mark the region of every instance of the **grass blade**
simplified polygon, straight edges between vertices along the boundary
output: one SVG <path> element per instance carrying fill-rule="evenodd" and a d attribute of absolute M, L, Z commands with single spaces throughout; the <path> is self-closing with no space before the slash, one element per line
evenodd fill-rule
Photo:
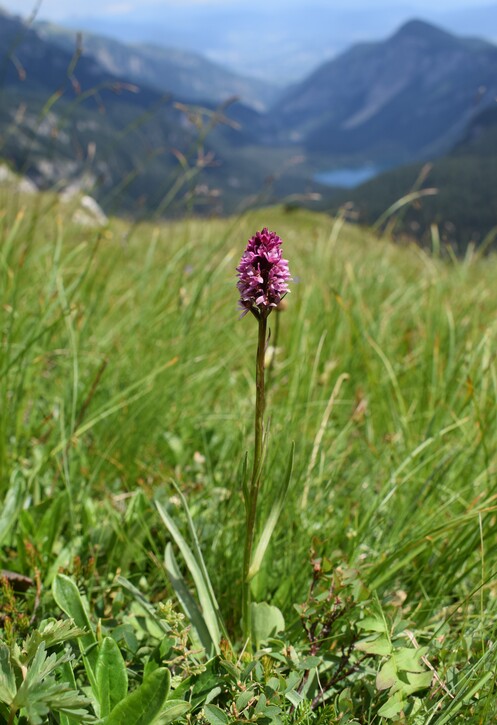
<path fill-rule="evenodd" d="M 165 525 L 181 552 L 195 584 L 204 620 L 217 653 L 221 636 L 220 633 L 218 607 L 217 603 L 213 597 L 210 582 L 204 573 L 205 567 L 201 568 L 198 563 L 197 559 L 190 548 L 174 522 L 168 513 L 160 503 L 156 502 L 157 509 Z"/>
<path fill-rule="evenodd" d="M 206 624 L 203 616 L 194 598 L 191 594 L 178 566 L 171 543 L 167 543 L 165 553 L 165 567 L 172 585 L 183 609 L 188 618 L 199 641 L 206 651 L 210 653 L 217 652 L 216 643 L 212 638 Z"/>

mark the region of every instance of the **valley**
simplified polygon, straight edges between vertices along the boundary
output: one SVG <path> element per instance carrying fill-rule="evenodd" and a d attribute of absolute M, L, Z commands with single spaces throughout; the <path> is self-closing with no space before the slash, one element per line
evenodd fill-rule
<path fill-rule="evenodd" d="M 130 44 L 90 33 L 81 35 L 45 22 L 28 27 L 19 17 L 0 13 L 0 38 L 4 52 L 0 115 L 1 155 L 18 172 L 26 175 L 41 188 L 76 186 L 93 194 L 108 212 L 134 216 L 233 213 L 257 205 L 287 200 L 333 211 L 346 202 L 357 203 L 359 217 L 370 223 L 401 196 L 408 193 L 416 179 L 416 169 L 429 162 L 434 170 L 430 183 L 440 184 L 440 193 L 426 202 L 426 220 L 402 227 L 404 231 L 423 237 L 432 222 L 442 225 L 447 242 L 463 248 L 471 240 L 483 239 L 489 230 L 489 213 L 473 213 L 473 221 L 450 214 L 465 186 L 461 173 L 453 171 L 462 158 L 459 148 L 487 111 L 492 115 L 497 95 L 497 47 L 488 41 L 457 36 L 421 20 L 409 21 L 384 40 L 357 44 L 323 64 L 297 83 L 282 89 L 253 77 L 237 75 L 193 52 L 143 44 Z M 497 150 L 494 133 L 486 134 L 484 178 L 493 184 Z M 481 156 L 470 143 L 465 145 L 465 164 L 475 165 Z M 392 169 L 379 175 L 370 170 Z"/>

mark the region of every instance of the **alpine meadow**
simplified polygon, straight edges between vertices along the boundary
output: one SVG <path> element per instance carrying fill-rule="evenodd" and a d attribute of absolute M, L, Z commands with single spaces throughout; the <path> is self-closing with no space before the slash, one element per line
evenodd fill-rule
<path fill-rule="evenodd" d="M 2 87 L 0 171 L 0 725 L 235 725 L 389 725 L 491 724 L 497 721 L 497 261 L 494 242 L 497 223 L 490 211 L 474 237 L 460 197 L 446 195 L 462 212 L 456 237 L 436 216 L 437 190 L 419 183 L 405 188 L 395 181 L 428 158 L 411 154 L 399 130 L 407 171 L 388 170 L 359 189 L 377 215 L 374 226 L 359 225 L 342 190 L 330 195 L 308 178 L 320 149 L 308 154 L 300 171 L 270 178 L 270 195 L 256 194 L 267 171 L 306 149 L 304 136 L 295 142 L 290 126 L 344 149 L 359 127 L 325 113 L 319 125 L 305 94 L 321 93 L 318 73 L 279 96 L 287 130 L 271 127 L 271 112 L 245 106 L 231 120 L 229 106 L 180 100 L 161 107 L 159 90 L 146 91 L 153 113 L 103 86 L 96 60 L 81 62 L 87 85 L 77 89 L 78 57 L 67 71 L 67 35 L 46 55 L 72 88 L 47 97 L 37 53 L 57 31 L 45 24 L 32 30 L 31 85 L 24 95 L 18 78 Z M 493 156 L 480 147 L 494 132 L 494 99 L 481 145 L 443 149 L 444 131 L 426 140 L 423 152 L 436 141 L 442 172 L 486 155 L 490 179 Z M 417 48 L 426 25 L 416 20 L 383 43 L 363 44 L 350 54 L 356 61 Z M 468 83 L 497 56 L 497 48 L 430 30 L 430 43 L 442 43 L 444 52 L 476 54 Z M 346 54 L 322 67 L 348 112 L 360 115 L 340 75 Z M 413 210 L 423 210 L 423 239 L 408 235 Z M 378 154 L 384 148 L 383 125 L 367 118 Z M 450 78 L 442 103 L 455 97 L 458 70 Z M 164 172 L 154 146 L 170 147 Z M 216 71 L 217 88 L 240 79 Z M 366 193 L 385 177 L 389 193 Z M 160 62 L 151 47 L 134 51 Z M 264 85 L 265 104 L 275 91 Z M 255 80 L 249 96 L 262 93 Z M 309 208 L 320 192 L 319 210 Z M 227 209 L 216 206 L 227 195 Z"/>

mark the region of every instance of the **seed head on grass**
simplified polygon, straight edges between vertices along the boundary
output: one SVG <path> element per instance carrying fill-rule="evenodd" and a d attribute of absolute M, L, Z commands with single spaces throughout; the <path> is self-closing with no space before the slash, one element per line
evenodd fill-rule
<path fill-rule="evenodd" d="M 276 233 L 264 228 L 250 239 L 237 269 L 239 279 L 237 286 L 240 293 L 240 299 L 239 303 L 244 315 L 250 311 L 258 318 L 267 317 L 273 308 L 277 307 L 285 295 L 289 292 L 288 283 L 291 279 L 287 260 L 282 257 L 282 241 Z"/>

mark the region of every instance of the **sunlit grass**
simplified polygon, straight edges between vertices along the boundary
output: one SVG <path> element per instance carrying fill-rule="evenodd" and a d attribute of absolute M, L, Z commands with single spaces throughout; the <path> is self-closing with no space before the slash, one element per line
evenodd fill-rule
<path fill-rule="evenodd" d="M 229 627 L 236 632 L 240 614 L 243 509 L 239 475 L 253 426 L 255 326 L 238 316 L 235 268 L 248 237 L 264 225 L 281 235 L 295 279 L 286 310 L 270 317 L 274 355 L 270 371 L 270 446 L 262 507 L 268 507 L 284 472 L 292 441 L 296 441 L 295 468 L 289 496 L 263 568 L 254 584 L 254 596 L 280 606 L 289 624 L 297 619 L 292 606 L 305 598 L 311 576 L 310 554 L 358 568 L 363 580 L 383 603 L 401 594 L 403 613 L 423 642 L 439 641 L 439 676 L 462 689 L 454 701 L 446 696 L 441 711 L 447 719 L 489 669 L 494 668 L 497 481 L 496 368 L 497 260 L 475 256 L 459 262 L 434 258 L 416 247 L 398 247 L 363 230 L 311 212 L 273 208 L 249 213 L 237 219 L 132 225 L 117 220 L 101 231 L 75 227 L 55 197 L 18 200 L 2 192 L 1 236 L 0 471 L 2 567 L 32 576 L 36 567 L 46 588 L 59 568 L 81 575 L 98 616 L 108 616 L 105 590 L 118 572 L 159 598 L 173 595 L 161 566 L 166 536 L 150 500 L 155 496 L 175 506 L 170 480 L 175 479 L 187 498 L 214 587 Z M 492 695 L 472 702 L 474 717 L 493 717 Z M 57 612 L 48 595 L 42 601 L 43 616 Z M 447 722 L 434 709 L 432 722 Z"/>

